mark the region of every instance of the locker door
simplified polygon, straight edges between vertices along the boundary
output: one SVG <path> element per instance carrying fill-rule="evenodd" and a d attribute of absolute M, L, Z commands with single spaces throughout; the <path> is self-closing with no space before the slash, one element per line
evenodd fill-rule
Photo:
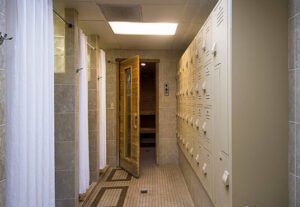
<path fill-rule="evenodd" d="M 218 4 L 213 11 L 212 15 L 213 35 L 213 45 L 211 51 L 213 55 L 213 61 L 215 77 L 215 90 L 216 112 L 215 117 L 218 130 L 217 134 L 219 142 L 217 144 L 217 149 L 225 154 L 229 155 L 229 141 L 228 128 L 229 130 L 228 111 L 229 107 L 228 102 L 228 22 L 227 5 L 227 1 L 223 0 L 218 3 Z"/>

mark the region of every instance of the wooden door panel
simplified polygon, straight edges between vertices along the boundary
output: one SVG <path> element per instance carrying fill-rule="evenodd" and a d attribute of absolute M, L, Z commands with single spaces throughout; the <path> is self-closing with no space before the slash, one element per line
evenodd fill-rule
<path fill-rule="evenodd" d="M 139 135 L 140 123 L 139 116 L 140 86 L 139 79 L 140 69 L 140 65 L 139 56 L 135 56 L 124 61 L 120 65 L 120 148 L 120 166 L 127 171 L 136 177 L 139 177 L 139 172 L 140 140 Z"/>

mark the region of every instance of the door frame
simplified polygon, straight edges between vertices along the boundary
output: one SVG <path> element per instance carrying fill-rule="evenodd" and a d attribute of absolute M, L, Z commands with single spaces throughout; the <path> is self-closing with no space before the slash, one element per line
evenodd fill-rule
<path fill-rule="evenodd" d="M 116 112 L 115 116 L 116 122 L 116 162 L 117 166 L 120 166 L 120 151 L 119 147 L 120 141 L 120 133 L 119 135 L 120 129 L 120 122 L 119 118 L 120 110 L 120 103 L 119 99 L 120 93 L 120 63 L 128 58 L 117 58 L 115 59 L 116 67 Z M 155 149 L 156 159 L 156 163 L 159 163 L 159 154 L 160 150 L 159 141 L 159 66 L 160 60 L 158 59 L 142 59 L 141 57 L 140 62 L 156 63 L 156 67 L 155 72 L 156 78 L 155 82 L 156 86 L 155 96 L 156 94 L 156 115 L 156 124 L 156 138 L 155 143 L 156 141 Z"/>

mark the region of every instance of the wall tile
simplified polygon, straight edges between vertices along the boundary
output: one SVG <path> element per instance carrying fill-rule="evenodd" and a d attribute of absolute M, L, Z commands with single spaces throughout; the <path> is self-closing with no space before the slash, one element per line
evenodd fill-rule
<path fill-rule="evenodd" d="M 58 170 L 68 170 L 75 169 L 75 142 L 71 141 L 67 141 L 69 142 L 59 142 L 55 143 L 55 169 Z"/>
<path fill-rule="evenodd" d="M 90 152 L 97 151 L 97 137 L 99 132 L 97 131 L 89 131 L 89 150 Z"/>
<path fill-rule="evenodd" d="M 97 130 L 97 113 L 94 111 L 89 111 L 88 114 L 88 123 L 89 131 L 93 131 Z"/>
<path fill-rule="evenodd" d="M 117 160 L 116 156 L 107 156 L 107 165 L 109 165 L 111 167 L 117 167 L 117 163 L 116 160 Z"/>
<path fill-rule="evenodd" d="M 289 17 L 291 17 L 298 13 L 299 11 L 300 13 L 300 1 L 298 0 L 289 0 Z"/>
<path fill-rule="evenodd" d="M 97 89 L 97 81 L 98 83 L 97 70 L 95 69 L 90 69 L 90 79 L 88 83 L 88 88 L 91 89 Z"/>
<path fill-rule="evenodd" d="M 0 181 L 4 179 L 5 179 L 5 126 L 0 126 Z"/>
<path fill-rule="evenodd" d="M 5 122 L 5 87 L 4 89 L 5 85 L 5 72 L 4 70 L 0 70 L 0 125 L 3 125 Z"/>
<path fill-rule="evenodd" d="M 6 0 L 0 0 L 0 13 L 5 14 L 5 6 Z"/>
<path fill-rule="evenodd" d="M 75 176 L 75 172 L 73 171 L 56 171 L 55 180 L 55 193 L 56 199 L 60 199 L 73 198 L 75 197 L 75 179 L 77 179 Z"/>
<path fill-rule="evenodd" d="M 300 70 L 296 70 L 295 77 L 296 84 L 295 99 L 295 118 L 296 122 L 300 122 Z"/>
<path fill-rule="evenodd" d="M 159 111 L 159 137 L 162 138 L 172 138 L 176 139 L 176 109 L 174 108 L 160 108 Z"/>
<path fill-rule="evenodd" d="M 295 156 L 296 140 L 296 125 L 293 123 L 289 123 L 289 172 L 295 174 L 295 163 L 296 165 L 295 159 L 296 161 Z"/>
<path fill-rule="evenodd" d="M 0 182 L 0 207 L 5 207 L 5 187 L 6 181 L 4 180 Z"/>
<path fill-rule="evenodd" d="M 97 171 L 90 171 L 90 183 L 95 182 L 99 181 L 98 180 L 98 175 Z"/>
<path fill-rule="evenodd" d="M 116 154 L 116 140 L 107 140 L 107 156 L 115 156 Z"/>
<path fill-rule="evenodd" d="M 97 90 L 91 89 L 89 89 L 88 92 L 88 110 L 97 110 Z"/>
<path fill-rule="evenodd" d="M 296 81 L 295 79 L 296 75 L 296 71 L 294 70 L 290 70 L 289 73 L 289 121 L 295 121 L 295 103 L 296 105 L 295 97 Z"/>
<path fill-rule="evenodd" d="M 296 17 L 289 20 L 289 68 L 292 69 L 296 68 L 300 68 L 300 53 L 298 50 L 299 47 L 300 49 L 300 15 L 297 15 Z"/>
<path fill-rule="evenodd" d="M 75 199 L 64 199 L 62 200 L 56 200 L 56 204 L 55 207 L 74 207 L 75 205 Z"/>
<path fill-rule="evenodd" d="M 55 85 L 55 111 L 56 113 L 60 113 L 75 112 L 75 86 L 73 85 Z"/>
<path fill-rule="evenodd" d="M 97 152 L 93 151 L 95 152 L 89 152 L 89 161 L 90 159 L 89 164 L 90 166 L 89 167 L 91 171 L 96 171 L 97 169 Z"/>
<path fill-rule="evenodd" d="M 160 165 L 173 164 L 178 164 L 178 151 L 177 144 L 176 140 L 168 139 L 161 139 L 159 142 L 160 148 L 160 159 L 159 163 Z"/>
<path fill-rule="evenodd" d="M 75 113 L 67 113 L 65 114 L 56 114 L 55 117 L 55 138 L 56 142 L 63 141 L 68 141 L 75 140 Z"/>
<path fill-rule="evenodd" d="M 1 45 L 0 50 L 0 69 L 5 69 L 6 67 L 5 55 L 6 49 L 6 44 L 5 41 L 3 45 Z M 6 27 L 5 15 L 2 13 L 0 13 L 0 30 L 2 33 L 6 33 L 7 32 Z M 1 11 L 1 6 L 0 9 Z"/>
<path fill-rule="evenodd" d="M 65 73 L 55 73 L 55 84 L 69 84 L 74 85 L 76 82 L 76 75 L 78 75 L 76 72 L 76 66 L 74 62 L 74 56 L 72 55 L 70 56 L 65 56 Z"/>
<path fill-rule="evenodd" d="M 300 206 L 300 178 L 297 178 L 296 176 L 296 207 Z"/>
<path fill-rule="evenodd" d="M 289 207 L 296 207 L 295 203 L 296 199 L 296 176 L 292 174 L 289 174 Z"/>

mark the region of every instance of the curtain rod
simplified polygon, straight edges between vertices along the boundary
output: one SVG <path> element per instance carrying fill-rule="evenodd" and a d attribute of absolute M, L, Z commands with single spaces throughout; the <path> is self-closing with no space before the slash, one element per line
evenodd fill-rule
<path fill-rule="evenodd" d="M 54 14 L 64 22 L 66 23 L 64 24 L 67 24 L 69 28 L 72 28 L 73 26 L 74 25 L 68 22 L 57 12 L 53 9 Z"/>

